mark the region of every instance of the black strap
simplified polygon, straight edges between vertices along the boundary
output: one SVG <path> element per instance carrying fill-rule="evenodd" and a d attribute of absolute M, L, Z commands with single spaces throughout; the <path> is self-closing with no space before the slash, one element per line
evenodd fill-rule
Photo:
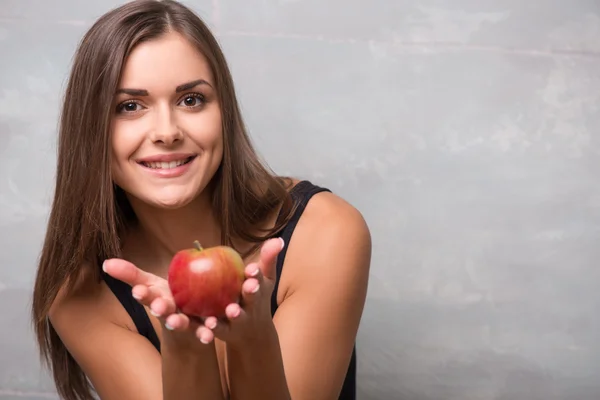
<path fill-rule="evenodd" d="M 131 286 L 124 282 L 114 278 L 106 273 L 102 273 L 105 282 L 125 309 L 132 319 L 139 333 L 140 334 L 148 339 L 160 353 L 160 342 L 146 311 L 143 305 L 142 305 L 134 299 L 131 292 L 132 288 Z"/>

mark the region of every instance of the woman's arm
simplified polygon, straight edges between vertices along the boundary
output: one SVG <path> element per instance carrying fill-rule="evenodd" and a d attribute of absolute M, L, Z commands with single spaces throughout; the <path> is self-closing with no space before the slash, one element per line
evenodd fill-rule
<path fill-rule="evenodd" d="M 161 354 L 157 351 L 147 339 L 124 324 L 127 314 L 120 304 L 107 288 L 102 285 L 78 291 L 68 296 L 59 297 L 52 308 L 50 315 L 51 323 L 65 345 L 92 383 L 102 400 L 157 400 L 216 399 L 221 400 L 225 398 L 221 384 L 218 365 L 213 345 L 204 345 L 188 333 L 193 338 L 185 341 L 174 335 L 183 333 L 167 332 L 162 333 Z"/>
<path fill-rule="evenodd" d="M 232 400 L 278 400 L 282 399 L 305 400 L 332 400 L 338 398 L 350 360 L 366 297 L 371 254 L 371 239 L 367 225 L 359 212 L 340 198 L 330 193 L 322 193 L 314 196 L 309 203 L 293 234 L 293 238 L 289 245 L 280 285 L 287 288 L 286 293 L 279 293 L 278 297 L 282 300 L 274 317 L 272 326 L 266 325 L 263 336 L 254 342 L 227 348 L 229 382 Z"/>

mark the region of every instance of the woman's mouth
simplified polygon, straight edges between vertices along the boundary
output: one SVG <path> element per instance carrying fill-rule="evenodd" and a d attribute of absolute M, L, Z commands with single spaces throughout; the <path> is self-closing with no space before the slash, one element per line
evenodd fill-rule
<path fill-rule="evenodd" d="M 160 169 L 164 170 L 173 169 L 183 165 L 187 164 L 193 160 L 196 156 L 194 155 L 180 160 L 168 161 L 153 161 L 149 162 L 143 161 L 139 162 L 139 164 L 147 168 L 154 169 Z"/>

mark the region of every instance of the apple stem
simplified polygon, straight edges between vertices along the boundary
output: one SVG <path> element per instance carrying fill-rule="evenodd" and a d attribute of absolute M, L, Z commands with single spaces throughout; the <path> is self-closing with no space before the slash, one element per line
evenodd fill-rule
<path fill-rule="evenodd" d="M 195 240 L 197 241 L 194 241 L 194 246 L 197 250 L 202 251 L 203 249 L 199 242 L 200 241 Z"/>

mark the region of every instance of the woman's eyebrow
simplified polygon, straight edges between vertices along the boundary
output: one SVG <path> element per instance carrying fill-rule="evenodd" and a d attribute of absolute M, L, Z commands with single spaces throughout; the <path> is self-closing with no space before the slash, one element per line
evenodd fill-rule
<path fill-rule="evenodd" d="M 211 87 L 213 86 L 205 80 L 203 79 L 198 79 L 193 81 L 182 84 L 176 87 L 175 93 L 178 93 L 195 87 L 199 85 L 207 85 Z M 147 96 L 149 95 L 148 91 L 144 89 L 125 88 L 121 88 L 116 91 L 116 94 L 127 94 L 133 96 Z"/>

